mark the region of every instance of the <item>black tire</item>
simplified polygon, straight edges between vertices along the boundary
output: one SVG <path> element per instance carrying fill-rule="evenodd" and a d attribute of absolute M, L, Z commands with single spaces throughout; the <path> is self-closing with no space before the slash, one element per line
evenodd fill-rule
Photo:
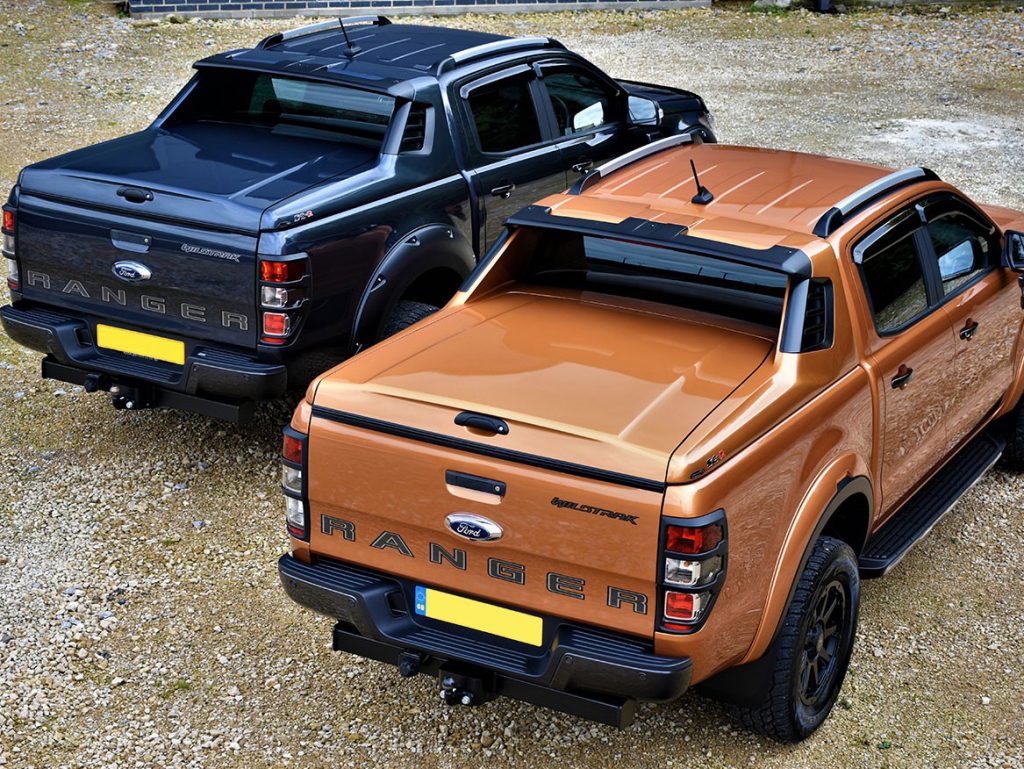
<path fill-rule="evenodd" d="M 1001 463 L 1006 469 L 1017 472 L 1024 471 L 1024 399 L 1007 418 L 1007 444 L 1004 450 Z"/>
<path fill-rule="evenodd" d="M 425 303 L 405 300 L 401 300 L 395 307 L 382 333 L 381 339 L 387 338 L 409 327 L 437 311 L 438 307 Z"/>
<path fill-rule="evenodd" d="M 856 556 L 850 546 L 838 539 L 822 536 L 816 543 L 800 577 L 772 650 L 775 662 L 768 687 L 760 703 L 753 707 L 734 707 L 736 717 L 746 727 L 782 742 L 797 742 L 809 736 L 824 722 L 835 704 L 847 670 L 856 630 L 859 601 L 859 576 Z"/>

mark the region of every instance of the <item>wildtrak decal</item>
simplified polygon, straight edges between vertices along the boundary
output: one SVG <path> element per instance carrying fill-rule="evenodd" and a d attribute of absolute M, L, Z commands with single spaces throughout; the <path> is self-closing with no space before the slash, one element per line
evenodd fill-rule
<path fill-rule="evenodd" d="M 564 509 L 570 509 L 590 514 L 627 522 L 633 525 L 637 525 L 638 516 L 614 511 L 607 509 L 579 503 L 561 499 L 557 496 L 552 499 L 550 504 L 556 507 Z"/>

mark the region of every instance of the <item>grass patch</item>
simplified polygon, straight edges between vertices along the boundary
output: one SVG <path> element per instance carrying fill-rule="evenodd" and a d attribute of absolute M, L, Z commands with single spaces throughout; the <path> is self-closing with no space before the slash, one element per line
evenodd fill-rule
<path fill-rule="evenodd" d="M 191 691 L 193 687 L 192 683 L 185 679 L 176 679 L 175 681 L 168 683 L 160 694 L 161 698 L 165 699 L 169 699 L 179 693 L 184 692 Z"/>

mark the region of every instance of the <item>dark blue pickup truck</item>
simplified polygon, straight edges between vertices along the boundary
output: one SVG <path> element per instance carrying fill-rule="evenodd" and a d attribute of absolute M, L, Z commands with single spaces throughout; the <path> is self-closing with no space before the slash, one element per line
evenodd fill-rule
<path fill-rule="evenodd" d="M 449 299 L 499 233 L 508 214 L 539 198 L 564 189 L 596 164 L 662 136 L 688 133 L 713 142 L 712 120 L 701 97 L 678 89 L 614 80 L 554 40 L 391 23 L 376 15 L 328 22 L 270 36 L 253 48 L 227 52 L 196 62 L 196 74 L 149 128 L 137 133 L 41 162 L 24 169 L 3 210 L 4 252 L 12 304 L 0 309 L 4 329 L 16 342 L 44 353 L 42 376 L 111 392 L 116 408 L 174 407 L 239 421 L 251 414 L 253 400 L 276 398 L 332 364 L 419 319 Z"/>

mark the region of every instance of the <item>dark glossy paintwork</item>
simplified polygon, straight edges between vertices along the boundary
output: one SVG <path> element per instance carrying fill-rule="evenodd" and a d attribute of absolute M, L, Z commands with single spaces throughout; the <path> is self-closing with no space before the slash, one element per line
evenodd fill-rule
<path fill-rule="evenodd" d="M 203 228 L 153 220 L 143 221 L 111 211 L 96 211 L 24 194 L 19 209 L 19 259 L 23 262 L 21 293 L 24 300 L 109 319 L 187 339 L 208 340 L 243 346 L 255 345 L 257 327 L 254 255 L 256 247 L 256 235 L 222 232 L 213 234 Z M 130 283 L 115 276 L 111 265 L 120 260 L 142 263 L 152 271 L 151 279 Z M 217 253 L 236 256 L 238 261 L 182 251 L 182 244 L 215 249 Z"/>
<path fill-rule="evenodd" d="M 263 361 L 289 361 L 305 350 L 329 348 L 337 359 L 376 340 L 394 305 L 403 297 L 443 305 L 499 232 L 504 217 L 541 196 L 563 189 L 579 176 L 570 168 L 584 156 L 595 164 L 650 140 L 653 128 L 620 122 L 571 137 L 555 136 L 550 108 L 541 114 L 543 142 L 500 159 L 476 151 L 472 119 L 460 90 L 473 80 L 515 67 L 527 70 L 537 63 L 571 62 L 617 88 L 661 101 L 666 115 L 687 114 L 690 126 L 712 140 L 703 101 L 687 92 L 639 84 L 618 84 L 558 44 L 488 56 L 452 66 L 444 61 L 455 52 L 503 38 L 479 33 L 404 25 L 388 25 L 349 32 L 365 52 L 351 62 L 335 50 L 343 38 L 338 30 L 255 49 L 219 54 L 197 63 L 198 77 L 208 68 L 285 72 L 294 77 L 337 82 L 390 94 L 397 105 L 379 155 L 351 145 L 297 139 L 265 128 L 174 123 L 174 111 L 194 86 L 194 78 L 147 130 L 27 167 L 19 180 L 19 246 L 23 271 L 32 269 L 91 286 L 107 278 L 113 261 L 135 257 L 154 272 L 146 288 L 167 299 L 167 307 L 190 303 L 207 308 L 207 316 L 244 312 L 249 326 L 203 323 L 111 303 L 27 285 L 13 295 L 15 307 L 51 306 L 143 330 L 229 345 Z M 298 329 L 285 346 L 259 344 L 256 270 L 258 257 L 308 254 L 310 269 L 309 296 L 293 320 Z M 398 151 L 412 102 L 427 107 L 426 143 L 421 151 Z M 112 238 L 113 229 L 153 239 L 147 253 L 124 252 Z M 182 245 L 237 255 L 239 259 L 193 256 L 182 252 Z M 505 177 L 515 179 L 516 191 L 508 200 L 489 193 Z M 152 196 L 138 204 L 117 193 L 128 184 Z"/>

